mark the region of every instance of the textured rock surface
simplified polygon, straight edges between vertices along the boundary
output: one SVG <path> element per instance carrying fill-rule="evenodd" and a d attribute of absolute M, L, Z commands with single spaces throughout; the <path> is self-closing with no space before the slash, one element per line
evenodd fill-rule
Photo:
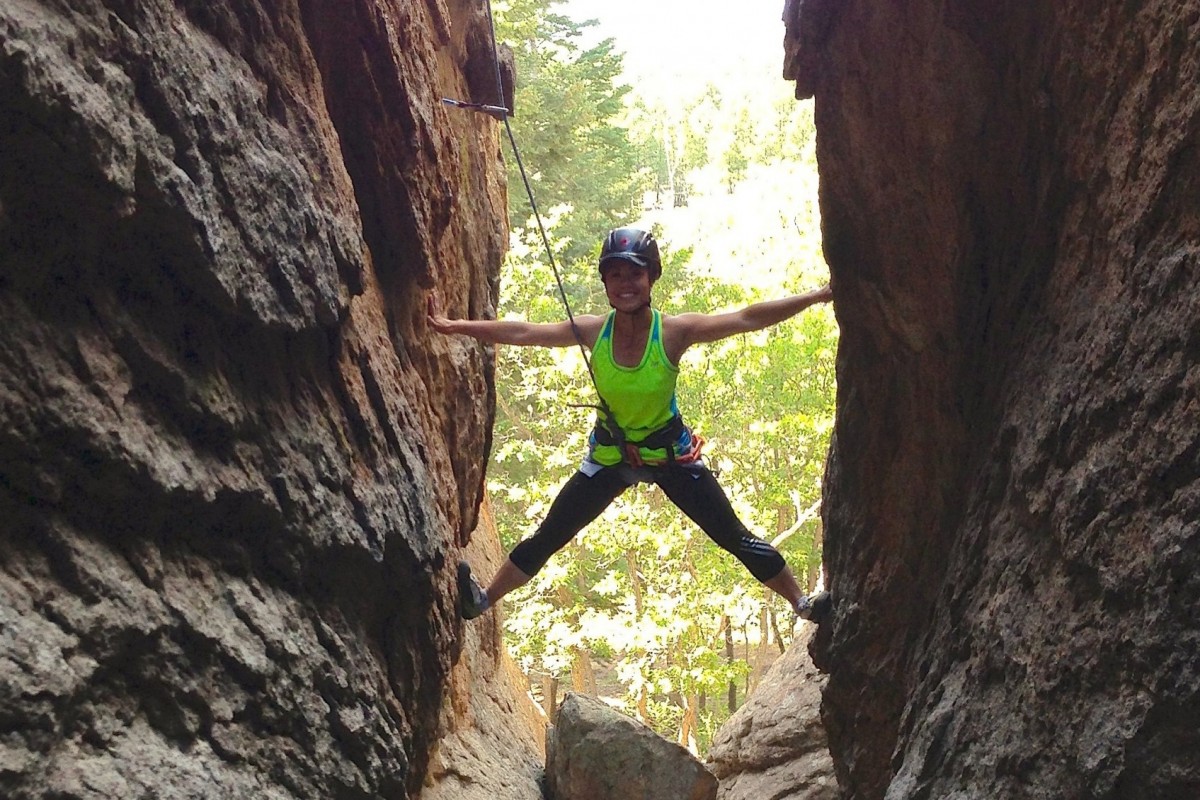
<path fill-rule="evenodd" d="M 902 3 L 861 0 L 799 0 L 789 3 L 789 70 L 801 94 L 815 93 L 825 246 L 834 274 L 841 327 L 838 420 L 826 481 L 826 560 L 837 608 L 812 649 L 830 675 L 823 712 L 844 793 L 855 798 L 1186 798 L 1200 793 L 1200 362 L 1200 1 Z"/>
<path fill-rule="evenodd" d="M 613 709 L 600 700 L 569 692 L 560 706 L 553 726 L 548 730 L 546 749 L 547 800 L 716 800 L 717 779 L 684 748 L 663 738 L 641 723 Z"/>
<path fill-rule="evenodd" d="M 490 360 L 476 346 L 432 335 L 424 325 L 424 290 L 436 284 L 452 313 L 488 314 L 504 244 L 505 195 L 494 121 L 444 110 L 441 95 L 490 100 L 476 76 L 487 24 L 477 4 L 443 0 L 200 2 L 102 0 L 6 0 L 0 7 L 0 536 L 0 793 L 7 798 L 221 797 L 308 798 L 410 797 L 422 782 L 458 642 L 451 587 L 458 546 L 474 530 L 490 427 Z"/>
<path fill-rule="evenodd" d="M 719 780 L 718 800 L 832 800 L 840 795 L 820 714 L 821 694 L 827 678 L 816 670 L 807 650 L 813 626 L 806 625 L 806 636 L 798 636 L 789 650 L 773 665 L 749 699 L 716 733 L 708 753 L 708 767 Z"/>
<path fill-rule="evenodd" d="M 465 626 L 463 653 L 452 674 L 437 747 L 432 755 L 426 786 L 418 800 L 541 800 L 546 728 L 546 717 L 528 696 L 527 681 L 504 649 L 499 618 L 493 611 Z M 491 575 L 506 558 L 500 546 L 489 504 L 485 500 L 479 526 L 464 554 L 480 575 Z"/>

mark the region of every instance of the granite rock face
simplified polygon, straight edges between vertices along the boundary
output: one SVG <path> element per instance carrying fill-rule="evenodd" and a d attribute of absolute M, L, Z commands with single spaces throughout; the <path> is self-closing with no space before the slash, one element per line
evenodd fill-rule
<path fill-rule="evenodd" d="M 813 626 L 805 625 L 806 630 L 773 665 L 746 703 L 723 724 L 714 737 L 707 756 L 707 766 L 720 782 L 716 800 L 832 800 L 840 794 L 820 715 L 821 695 L 828 679 L 813 664 L 808 652 Z"/>
<path fill-rule="evenodd" d="M 506 237 L 505 189 L 495 122 L 444 108 L 441 96 L 494 101 L 479 73 L 487 22 L 478 4 L 448 0 L 410 2 L 14 0 L 0 4 L 0 613 L 0 792 L 6 798 L 223 797 L 294 798 L 410 798 L 423 782 L 460 640 L 451 587 L 459 549 L 476 526 L 491 419 L 491 359 L 483 349 L 427 330 L 424 299 L 435 284 L 451 314 L 490 314 Z"/>
<path fill-rule="evenodd" d="M 1010 3 L 795 0 L 788 4 L 788 76 L 815 98 L 825 249 L 832 268 L 841 330 L 838 417 L 825 488 L 826 562 L 836 606 L 812 650 L 829 677 L 823 714 L 844 795 L 856 798 L 1182 798 L 1200 794 L 1200 492 L 1200 1 Z"/>

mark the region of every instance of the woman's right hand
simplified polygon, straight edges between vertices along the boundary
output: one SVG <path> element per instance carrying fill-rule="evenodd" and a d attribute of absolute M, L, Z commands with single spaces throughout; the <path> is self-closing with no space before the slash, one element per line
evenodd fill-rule
<path fill-rule="evenodd" d="M 435 330 L 443 334 L 449 334 L 454 333 L 454 322 L 442 314 L 440 310 L 440 303 L 436 291 L 430 293 L 427 303 L 427 318 L 430 326 Z"/>

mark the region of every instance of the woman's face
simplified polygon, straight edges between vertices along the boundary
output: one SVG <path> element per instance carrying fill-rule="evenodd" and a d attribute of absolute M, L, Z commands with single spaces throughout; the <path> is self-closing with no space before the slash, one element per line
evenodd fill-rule
<path fill-rule="evenodd" d="M 615 310 L 632 313 L 649 304 L 652 284 L 649 277 L 649 270 L 624 260 L 614 258 L 606 268 L 604 282 L 609 303 Z"/>

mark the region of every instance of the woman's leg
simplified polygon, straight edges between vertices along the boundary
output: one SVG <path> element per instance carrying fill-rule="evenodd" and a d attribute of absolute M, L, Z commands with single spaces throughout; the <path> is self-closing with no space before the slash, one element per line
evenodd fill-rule
<path fill-rule="evenodd" d="M 797 613 L 801 613 L 806 596 L 796 580 L 789 566 L 785 564 L 784 568 L 776 577 L 763 581 L 764 585 L 786 599 Z"/>
<path fill-rule="evenodd" d="M 511 591 L 527 583 L 533 577 L 524 572 L 514 564 L 510 558 L 504 562 L 493 577 L 486 590 L 486 594 L 489 604 L 494 604 Z"/>
<path fill-rule="evenodd" d="M 563 547 L 584 527 L 598 516 L 629 485 L 612 469 L 604 469 L 590 477 L 578 471 L 566 482 L 553 502 L 546 517 L 535 532 L 516 546 L 491 581 L 486 591 L 488 605 L 492 606 L 508 593 L 529 581 L 544 565 L 551 556 Z"/>
<path fill-rule="evenodd" d="M 799 612 L 804 606 L 805 596 L 782 556 L 772 545 L 751 533 L 736 515 L 724 491 L 709 470 L 703 467 L 666 468 L 661 478 L 656 481 L 670 500 L 701 528 L 718 545 L 738 558 L 755 578 L 784 598 Z"/>

